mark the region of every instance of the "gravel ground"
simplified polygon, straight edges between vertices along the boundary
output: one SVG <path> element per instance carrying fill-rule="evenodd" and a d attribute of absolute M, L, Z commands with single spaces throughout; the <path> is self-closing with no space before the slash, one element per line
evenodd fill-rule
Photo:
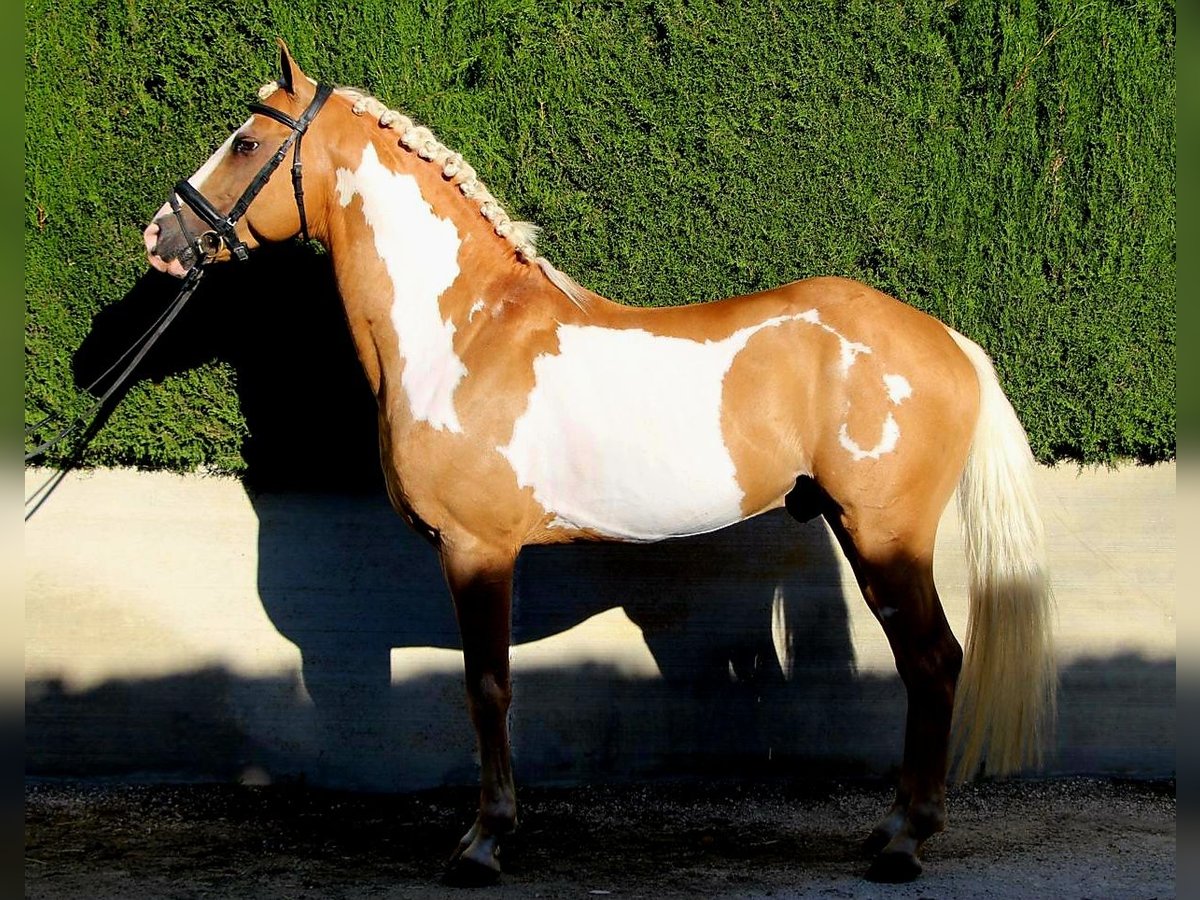
<path fill-rule="evenodd" d="M 1007 898 L 1162 898 L 1175 896 L 1176 783 L 1068 779 L 972 785 L 951 792 L 949 830 L 926 843 L 924 875 L 914 883 L 896 886 L 867 883 L 857 844 L 889 804 L 890 788 L 879 782 L 718 781 L 521 790 L 522 828 L 504 847 L 505 874 L 499 886 L 472 892 L 497 898 L 540 897 Z M 26 785 L 24 871 L 27 898 L 145 898 L 240 897 L 265 898 L 460 897 L 473 891 L 443 886 L 440 865 L 473 817 L 474 792 L 458 789 L 392 796 L 335 793 L 294 786 L 173 785 L 138 786 L 32 780 Z"/>

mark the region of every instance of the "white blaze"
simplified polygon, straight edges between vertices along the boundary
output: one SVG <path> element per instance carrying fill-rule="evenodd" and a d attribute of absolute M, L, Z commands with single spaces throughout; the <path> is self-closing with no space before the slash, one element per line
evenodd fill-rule
<path fill-rule="evenodd" d="M 454 324 L 442 317 L 438 300 L 459 276 L 458 253 L 462 242 L 452 221 L 438 217 L 421 194 L 414 176 L 394 172 L 381 163 L 373 145 L 368 142 L 357 170 L 338 168 L 336 187 L 340 204 L 346 207 L 356 195 L 362 198 L 364 218 L 373 231 L 376 251 L 385 265 L 393 287 L 391 319 L 398 336 L 401 355 L 405 362 L 401 382 L 414 417 L 440 430 L 462 432 L 453 401 L 454 393 L 467 370 L 453 348 Z"/>
<path fill-rule="evenodd" d="M 229 136 L 224 142 L 206 161 L 200 168 L 187 179 L 188 183 L 203 194 L 203 185 L 208 178 L 230 153 L 235 136 L 250 125 L 253 120 L 252 116 Z M 153 217 L 152 222 L 172 212 L 172 208 L 169 202 L 163 204 Z"/>
<path fill-rule="evenodd" d="M 251 117 L 229 136 L 225 141 L 199 169 L 187 180 L 191 185 L 199 190 L 210 175 L 221 163 L 229 153 L 236 135 L 251 125 L 254 117 Z"/>
<path fill-rule="evenodd" d="M 648 541 L 715 530 L 742 519 L 742 490 L 721 427 L 723 381 L 738 353 L 756 332 L 804 317 L 783 315 L 743 329 L 720 341 L 701 341 L 658 335 L 642 330 L 563 325 L 558 328 L 559 353 L 539 356 L 534 362 L 535 384 L 526 410 L 516 422 L 509 444 L 497 449 L 510 462 L 521 487 L 533 487 L 534 497 L 559 525 L 586 528 L 607 536 Z"/>

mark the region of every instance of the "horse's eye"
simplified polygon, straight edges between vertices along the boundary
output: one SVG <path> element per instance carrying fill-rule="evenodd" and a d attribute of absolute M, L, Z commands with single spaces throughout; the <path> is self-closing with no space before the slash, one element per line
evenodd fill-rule
<path fill-rule="evenodd" d="M 252 154 L 259 146 L 259 142 L 248 138 L 240 138 L 235 140 L 233 148 L 235 153 L 245 155 Z"/>

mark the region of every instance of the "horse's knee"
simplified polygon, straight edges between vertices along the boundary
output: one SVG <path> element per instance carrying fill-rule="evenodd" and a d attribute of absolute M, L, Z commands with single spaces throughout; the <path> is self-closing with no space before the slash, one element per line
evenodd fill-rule
<path fill-rule="evenodd" d="M 955 685 L 963 667 L 964 652 L 961 645 L 951 631 L 948 635 L 948 646 L 943 661 L 944 672 Z"/>
<path fill-rule="evenodd" d="M 510 678 L 499 677 L 494 673 L 488 672 L 473 678 L 474 684 L 469 686 L 476 701 L 486 706 L 493 708 L 507 709 L 511 702 L 512 692 Z"/>
<path fill-rule="evenodd" d="M 947 621 L 927 562 L 914 562 L 909 565 L 892 564 L 872 570 L 867 580 L 866 597 L 887 636 L 895 654 L 899 674 L 910 688 L 946 689 L 952 694 L 962 667 L 963 652 Z"/>
<path fill-rule="evenodd" d="M 938 634 L 923 641 L 919 640 L 904 642 L 904 649 L 896 653 L 897 669 L 909 693 L 933 694 L 952 704 L 957 682 L 963 663 L 963 652 L 961 646 L 949 628 L 945 626 Z"/>
<path fill-rule="evenodd" d="M 917 649 L 912 656 L 911 664 L 921 676 L 930 679 L 956 681 L 963 665 L 963 650 L 948 626 L 937 630 L 938 634 L 930 636 L 926 641 L 917 642 Z"/>
<path fill-rule="evenodd" d="M 492 672 L 487 672 L 467 678 L 467 691 L 471 709 L 479 724 L 486 722 L 498 723 L 504 721 L 511 703 L 512 695 L 511 680 Z"/>

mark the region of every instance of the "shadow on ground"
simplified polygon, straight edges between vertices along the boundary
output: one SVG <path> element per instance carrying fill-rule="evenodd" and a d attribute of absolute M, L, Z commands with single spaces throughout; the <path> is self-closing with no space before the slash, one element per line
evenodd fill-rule
<path fill-rule="evenodd" d="M 380 790 L 407 790 L 443 784 L 473 784 L 478 776 L 459 674 L 433 674 L 394 685 L 370 705 L 323 710 L 306 699 L 298 675 L 248 680 L 217 668 L 159 679 L 109 682 L 83 693 L 70 693 L 54 682 L 32 682 L 26 687 L 26 772 L 31 775 L 297 782 Z M 513 722 L 516 767 L 520 784 L 611 781 L 653 776 L 790 774 L 804 777 L 888 772 L 900 759 L 903 717 L 902 690 L 895 678 L 863 677 L 710 685 L 664 679 L 628 678 L 606 667 L 587 666 L 524 671 L 518 683 Z M 1112 773 L 1143 777 L 1174 774 L 1174 666 L 1125 657 L 1077 664 L 1063 672 L 1058 752 L 1050 762 L 1049 771 Z"/>

